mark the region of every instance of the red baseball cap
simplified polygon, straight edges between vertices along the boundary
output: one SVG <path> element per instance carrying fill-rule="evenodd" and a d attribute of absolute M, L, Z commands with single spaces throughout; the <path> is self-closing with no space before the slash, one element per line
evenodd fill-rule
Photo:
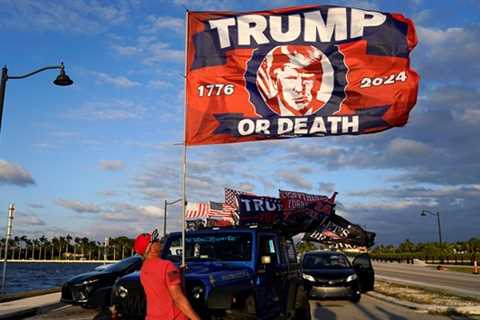
<path fill-rule="evenodd" d="M 142 255 L 144 254 L 147 248 L 151 241 L 152 237 L 152 235 L 147 233 L 142 233 L 136 237 L 134 244 L 134 250 L 137 254 Z"/>

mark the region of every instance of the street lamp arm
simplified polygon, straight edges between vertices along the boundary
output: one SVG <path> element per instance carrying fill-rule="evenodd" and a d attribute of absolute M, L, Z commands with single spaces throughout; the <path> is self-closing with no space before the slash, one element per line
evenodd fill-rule
<path fill-rule="evenodd" d="M 38 69 L 26 74 L 17 76 L 8 76 L 8 70 L 6 64 L 2 69 L 1 73 L 0 88 L 0 129 L 1 129 L 3 113 L 4 102 L 6 86 L 8 80 L 13 79 L 13 80 L 18 79 L 23 79 L 44 71 L 54 69 L 60 69 L 60 72 L 56 79 L 52 82 L 58 86 L 68 86 L 74 83 L 65 72 L 63 61 L 61 64 L 56 66 L 49 66 Z"/>
<path fill-rule="evenodd" d="M 438 212 L 435 212 L 437 213 L 424 209 L 423 208 L 422 213 L 427 213 L 431 215 L 436 216 L 438 215 Z"/>
<path fill-rule="evenodd" d="M 63 62 L 61 65 L 55 66 L 49 66 L 41 68 L 24 75 L 16 76 L 7 76 L 8 81 L 9 80 L 12 79 L 21 79 L 29 77 L 33 75 L 47 70 L 56 69 L 64 69 L 64 67 Z"/>
<path fill-rule="evenodd" d="M 440 248 L 442 245 L 442 237 L 441 226 L 440 217 L 440 213 L 439 211 L 435 212 L 430 211 L 425 209 L 423 209 L 421 213 L 422 216 L 426 216 L 426 213 L 431 214 L 429 215 L 436 216 L 437 218 L 438 229 Z"/>
<path fill-rule="evenodd" d="M 181 198 L 171 202 L 166 202 L 167 205 L 172 205 L 177 203 L 183 200 Z"/>

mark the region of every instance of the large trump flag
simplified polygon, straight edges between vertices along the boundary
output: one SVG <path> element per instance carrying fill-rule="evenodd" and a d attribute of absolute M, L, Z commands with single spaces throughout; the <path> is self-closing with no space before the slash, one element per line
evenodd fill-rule
<path fill-rule="evenodd" d="M 268 139 L 371 133 L 405 125 L 410 111 L 416 103 L 419 76 L 410 68 L 409 53 L 418 44 L 413 22 L 400 14 L 387 13 L 335 6 L 303 6 L 266 11 L 236 13 L 230 12 L 192 12 L 188 13 L 186 104 L 186 145 L 230 143 Z"/>

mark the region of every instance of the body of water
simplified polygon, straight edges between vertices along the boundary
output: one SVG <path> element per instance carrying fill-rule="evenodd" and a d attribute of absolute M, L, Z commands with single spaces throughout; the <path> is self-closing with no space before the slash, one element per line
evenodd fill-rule
<path fill-rule="evenodd" d="M 25 292 L 40 289 L 46 289 L 56 287 L 61 287 L 65 281 L 79 274 L 91 271 L 101 264 L 85 263 L 7 263 L 6 284 L 6 294 L 10 293 Z M 0 279 L 3 269 L 3 262 L 0 265 Z"/>

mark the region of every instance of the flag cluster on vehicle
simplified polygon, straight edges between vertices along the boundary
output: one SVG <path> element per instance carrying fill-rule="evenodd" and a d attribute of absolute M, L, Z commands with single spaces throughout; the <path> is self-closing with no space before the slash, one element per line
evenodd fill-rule
<path fill-rule="evenodd" d="M 335 192 L 330 196 L 310 194 L 294 191 L 279 190 L 279 198 L 264 196 L 259 196 L 252 193 L 228 188 L 224 189 L 224 202 L 217 202 L 211 201 L 205 202 L 187 203 L 186 212 L 186 219 L 193 228 L 215 226 L 248 225 L 252 224 L 263 225 L 276 225 L 287 232 L 295 234 L 304 232 L 307 240 L 323 242 L 345 242 L 351 244 L 367 246 L 373 245 L 375 234 L 370 235 L 358 225 L 352 223 L 335 213 L 335 201 L 337 193 Z"/>

